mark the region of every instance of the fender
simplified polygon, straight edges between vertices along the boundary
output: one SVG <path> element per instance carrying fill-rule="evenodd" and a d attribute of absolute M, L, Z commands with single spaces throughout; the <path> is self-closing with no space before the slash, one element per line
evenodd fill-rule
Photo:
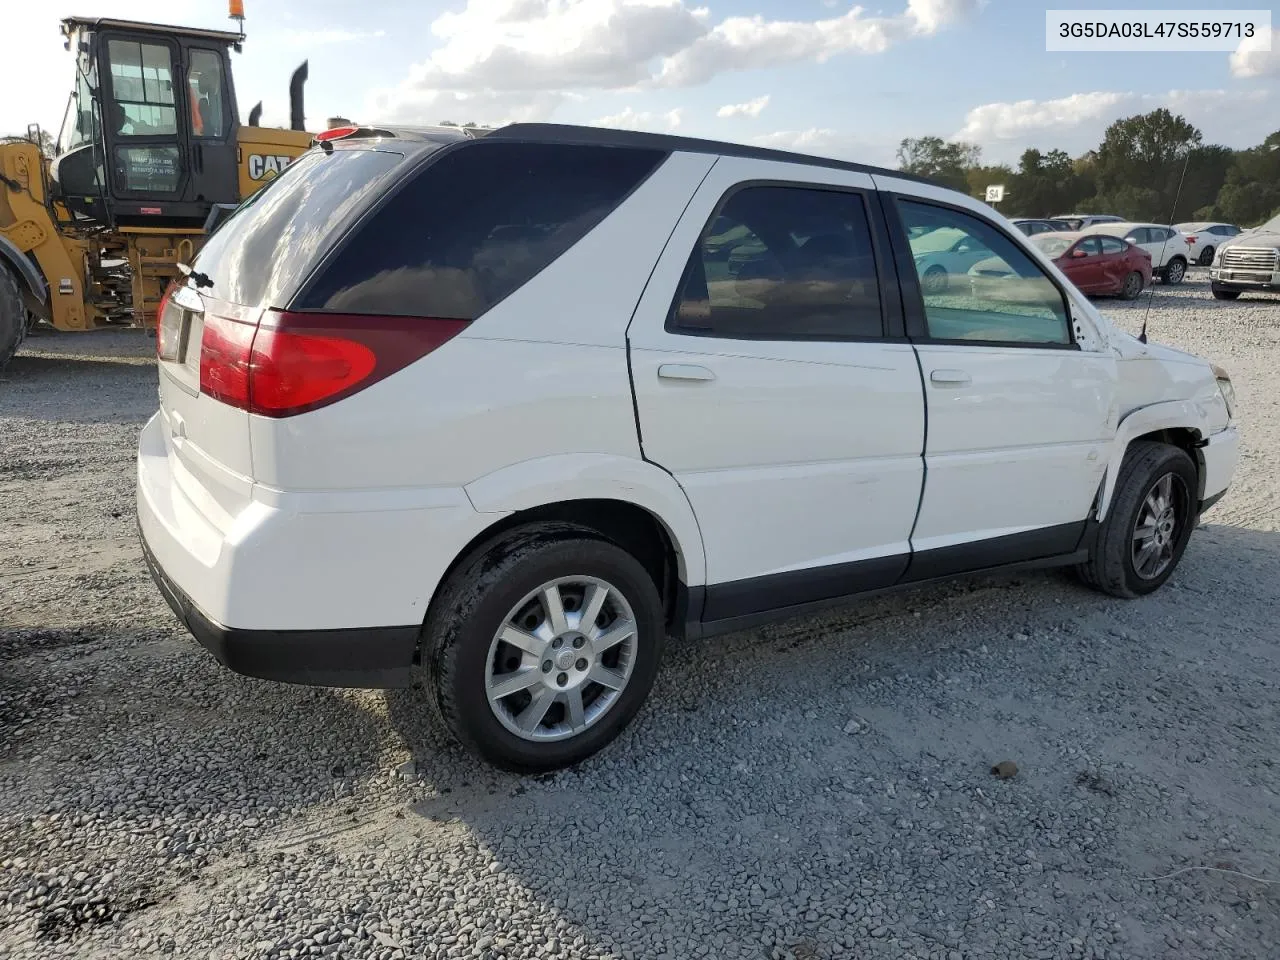
<path fill-rule="evenodd" d="M 48 290 L 47 285 L 41 273 L 12 241 L 0 233 L 0 263 L 10 266 L 24 283 L 28 294 L 40 307 L 48 303 Z"/>
<path fill-rule="evenodd" d="M 681 580 L 689 587 L 705 585 L 706 572 L 703 542 L 691 504 L 675 479 L 669 473 L 646 461 L 612 454 L 560 454 L 523 462 L 497 470 L 463 487 L 477 512 L 505 515 L 514 512 L 566 501 L 586 499 L 619 500 L 645 509 L 664 526 L 675 547 Z"/>
<path fill-rule="evenodd" d="M 1133 410 L 1120 421 L 1115 437 L 1112 442 L 1101 496 L 1098 503 L 1096 518 L 1100 521 L 1104 518 L 1114 493 L 1120 467 L 1128 447 L 1135 438 L 1158 430 L 1170 428 L 1188 429 L 1195 432 L 1201 442 L 1209 435 L 1209 416 L 1196 401 L 1183 399 L 1160 402 Z"/>

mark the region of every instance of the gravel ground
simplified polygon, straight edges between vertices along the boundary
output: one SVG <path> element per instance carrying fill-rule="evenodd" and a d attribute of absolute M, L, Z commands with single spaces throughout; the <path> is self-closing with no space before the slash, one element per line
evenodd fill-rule
<path fill-rule="evenodd" d="M 672 648 L 650 703 L 619 743 L 576 770 L 529 780 L 491 772 L 439 737 L 415 693 L 315 690 L 244 679 L 225 671 L 184 636 L 145 574 L 134 538 L 132 459 L 137 429 L 157 404 L 149 344 L 133 332 L 32 338 L 0 384 L 0 956 L 12 958 L 524 957 L 1215 958 L 1273 957 L 1280 938 L 1280 631 L 1280 488 L 1273 458 L 1280 449 L 1280 299 L 1215 303 L 1200 272 L 1181 289 L 1156 291 L 1150 335 L 1221 362 L 1236 378 L 1245 451 L 1234 489 L 1207 517 L 1172 582 L 1145 601 L 1105 599 L 1056 572 L 967 582 L 874 600 L 844 612 Z M 1135 331 L 1148 303 L 1102 305 Z M 991 765 L 1010 758 L 1021 768 L 1012 780 L 991 776 Z"/>

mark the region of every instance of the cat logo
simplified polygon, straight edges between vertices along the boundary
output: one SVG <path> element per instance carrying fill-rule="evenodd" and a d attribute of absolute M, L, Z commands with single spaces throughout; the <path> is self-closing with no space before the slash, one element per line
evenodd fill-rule
<path fill-rule="evenodd" d="M 248 159 L 248 170 L 250 178 L 255 181 L 273 179 L 290 163 L 293 157 L 285 155 L 250 155 Z"/>

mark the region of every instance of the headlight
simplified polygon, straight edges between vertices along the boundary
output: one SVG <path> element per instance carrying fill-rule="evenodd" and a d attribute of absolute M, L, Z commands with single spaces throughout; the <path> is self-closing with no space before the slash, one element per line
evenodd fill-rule
<path fill-rule="evenodd" d="M 1221 367 L 1214 365 L 1213 370 L 1219 391 L 1222 396 L 1230 418 L 1234 418 L 1236 400 L 1233 385 L 1227 372 Z"/>
<path fill-rule="evenodd" d="M 1216 266 L 1220 264 L 1223 254 L 1223 246 L 1220 245 L 1215 251 L 1212 260 L 1211 265 Z"/>

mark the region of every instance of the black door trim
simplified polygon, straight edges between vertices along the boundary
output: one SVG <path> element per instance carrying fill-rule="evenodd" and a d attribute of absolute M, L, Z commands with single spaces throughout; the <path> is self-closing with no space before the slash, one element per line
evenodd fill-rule
<path fill-rule="evenodd" d="M 686 637 L 695 638 L 751 628 L 794 615 L 816 612 L 851 600 L 960 576 L 1076 564 L 1087 559 L 1088 519 L 1010 535 L 986 539 L 937 549 L 782 573 L 689 589 L 683 625 Z"/>

